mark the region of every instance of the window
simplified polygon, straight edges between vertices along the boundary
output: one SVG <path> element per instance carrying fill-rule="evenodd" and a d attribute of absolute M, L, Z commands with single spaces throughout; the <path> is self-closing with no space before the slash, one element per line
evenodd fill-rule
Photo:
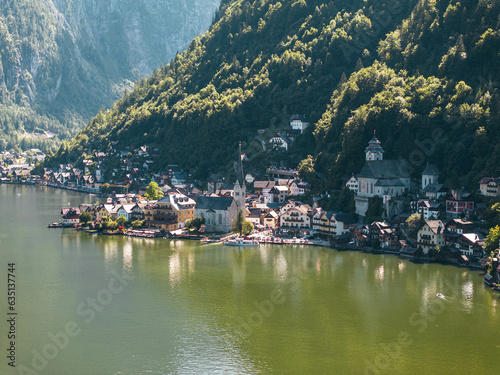
<path fill-rule="evenodd" d="M 219 214 L 219 224 L 222 224 L 222 214 Z"/>

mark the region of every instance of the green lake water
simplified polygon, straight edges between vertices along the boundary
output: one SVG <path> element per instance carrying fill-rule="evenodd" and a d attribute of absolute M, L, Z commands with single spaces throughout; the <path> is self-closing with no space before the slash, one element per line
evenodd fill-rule
<path fill-rule="evenodd" d="M 263 245 L 257 248 L 238 249 L 219 245 L 201 245 L 197 242 L 94 236 L 68 229 L 48 229 L 47 224 L 60 218 L 60 207 L 91 201 L 95 198 L 82 194 L 42 187 L 0 185 L 0 307 L 0 341 L 3 355 L 0 364 L 0 374 L 98 375 L 103 374 L 456 374 L 476 374 L 495 373 L 500 347 L 500 308 L 498 295 L 485 288 L 480 273 L 449 266 L 417 265 L 393 256 L 337 251 L 320 247 Z M 7 275 L 8 263 L 16 263 L 16 369 L 8 366 L 8 332 Z M 437 298 L 436 293 L 445 294 L 445 299 Z"/>

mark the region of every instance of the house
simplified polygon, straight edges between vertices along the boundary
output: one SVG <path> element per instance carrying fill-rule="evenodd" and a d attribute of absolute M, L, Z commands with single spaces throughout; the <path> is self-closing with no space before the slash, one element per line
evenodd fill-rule
<path fill-rule="evenodd" d="M 208 232 L 217 232 L 226 233 L 230 232 L 233 223 L 237 215 L 238 210 L 237 209 L 236 203 L 233 197 L 226 197 L 200 196 L 195 207 L 195 217 L 201 217 L 205 219 L 205 230 Z"/>
<path fill-rule="evenodd" d="M 308 190 L 309 192 L 311 187 L 309 183 L 304 181 L 298 180 L 294 180 L 289 186 L 290 194 L 292 196 L 304 195 Z"/>
<path fill-rule="evenodd" d="M 499 197 L 500 195 L 500 178 L 487 177 L 483 177 L 479 182 L 481 195 L 485 196 L 494 197 Z"/>
<path fill-rule="evenodd" d="M 396 230 L 389 225 L 388 223 L 384 222 L 375 222 L 370 225 L 370 237 L 372 242 L 378 243 L 381 248 L 395 247 L 399 247 L 399 241 Z"/>
<path fill-rule="evenodd" d="M 266 229 L 273 229 L 277 227 L 279 223 L 279 217 L 277 213 L 275 211 L 271 210 L 264 216 L 263 220 L 263 224 Z"/>
<path fill-rule="evenodd" d="M 121 205 L 117 210 L 117 219 L 121 217 L 123 217 L 127 220 L 125 221 L 132 221 L 131 219 L 132 213 L 132 209 L 137 205 L 133 204 L 123 204 L 125 205 Z"/>
<path fill-rule="evenodd" d="M 80 212 L 79 208 L 70 208 L 68 209 L 63 209 L 61 212 L 63 213 L 62 220 L 63 225 L 67 225 L 67 226 L 71 225 L 75 225 L 80 223 Z"/>
<path fill-rule="evenodd" d="M 224 183 L 225 180 L 223 176 L 219 174 L 213 174 L 209 177 L 208 184 L 208 193 L 214 193 L 218 190 L 222 189 L 224 187 L 225 181 Z"/>
<path fill-rule="evenodd" d="M 422 247 L 424 254 L 428 254 L 429 250 L 434 249 L 438 246 L 440 247 L 446 245 L 445 238 L 445 226 L 441 220 L 427 220 L 423 226 L 418 232 L 417 237 L 417 245 Z"/>
<path fill-rule="evenodd" d="M 450 244 L 450 247 L 454 247 L 460 251 L 462 255 L 466 255 L 469 259 L 473 257 L 480 259 L 484 257 L 484 248 L 485 242 L 483 237 L 476 233 L 465 233 L 460 235 L 455 239 L 454 243 Z"/>
<path fill-rule="evenodd" d="M 144 209 L 146 205 L 145 203 L 136 203 L 133 207 L 129 216 L 129 219 L 131 222 L 136 221 L 144 221 L 145 216 L 144 213 Z"/>
<path fill-rule="evenodd" d="M 301 133 L 299 134 L 303 134 L 304 130 L 309 126 L 309 122 L 306 119 L 305 115 L 299 116 L 301 115 L 292 115 L 289 121 L 291 129 L 292 129 Z"/>
<path fill-rule="evenodd" d="M 453 218 L 457 218 L 463 215 L 467 216 L 474 213 L 474 206 L 475 204 L 472 197 L 470 193 L 462 189 L 452 189 L 450 194 L 446 198 L 446 215 Z"/>
<path fill-rule="evenodd" d="M 112 220 L 116 220 L 117 210 L 113 204 L 102 204 L 97 207 L 96 212 L 96 220 L 102 220 L 107 217 L 108 217 Z"/>
<path fill-rule="evenodd" d="M 301 205 L 302 206 L 297 206 L 290 209 L 284 213 L 279 216 L 280 227 L 287 229 L 298 230 L 309 230 L 311 227 L 311 220 L 308 214 L 307 206 Z"/>
<path fill-rule="evenodd" d="M 288 195 L 288 188 L 289 187 L 276 185 L 270 190 L 269 195 L 269 203 L 284 203 Z"/>
<path fill-rule="evenodd" d="M 432 199 L 438 199 L 446 195 L 448 191 L 442 184 L 434 183 L 429 183 L 423 190 L 423 192 L 427 198 Z"/>
<path fill-rule="evenodd" d="M 253 185 L 254 189 L 255 192 L 260 195 L 268 195 L 272 188 L 276 185 L 276 181 L 254 181 Z"/>
<path fill-rule="evenodd" d="M 350 233 L 351 229 L 357 221 L 354 216 L 348 213 L 336 213 L 331 216 L 330 220 L 331 234 L 335 236 L 341 236 Z"/>
<path fill-rule="evenodd" d="M 353 174 L 352 176 L 346 183 L 346 187 L 352 191 L 356 194 L 358 193 L 359 184 L 357 179 Z"/>
<path fill-rule="evenodd" d="M 174 190 L 168 192 L 165 196 L 153 204 L 145 207 L 145 218 L 147 227 L 171 231 L 184 227 L 186 221 L 194 219 L 195 215 L 195 208 L 196 202 L 192 199 Z"/>
<path fill-rule="evenodd" d="M 261 225 L 261 209 L 259 208 L 248 208 L 245 217 L 246 215 L 246 220 L 250 222 L 256 227 Z"/>
<path fill-rule="evenodd" d="M 359 223 L 361 224 L 355 224 L 351 227 L 352 237 L 354 241 L 357 246 L 369 243 L 370 239 L 370 227 L 369 225 L 364 223 Z"/>
<path fill-rule="evenodd" d="M 410 188 L 410 176 L 407 165 L 403 160 L 384 160 L 383 155 L 384 151 L 379 140 L 374 135 L 365 150 L 366 163 L 357 177 L 358 183 L 358 195 L 362 197 L 368 197 L 388 195 L 393 196 L 401 195 L 406 190 Z"/>
<path fill-rule="evenodd" d="M 414 213 L 423 214 L 425 220 L 437 219 L 439 215 L 441 206 L 439 202 L 432 201 L 426 200 L 419 200 L 416 205 L 414 212 Z"/>
<path fill-rule="evenodd" d="M 278 133 L 273 137 L 269 140 L 269 146 L 274 149 L 286 151 L 292 146 L 293 142 L 284 132 L 279 132 L 281 133 Z"/>

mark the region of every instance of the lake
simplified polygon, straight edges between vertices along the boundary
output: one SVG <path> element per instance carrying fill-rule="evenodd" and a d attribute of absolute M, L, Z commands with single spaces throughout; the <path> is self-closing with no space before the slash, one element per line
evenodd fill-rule
<path fill-rule="evenodd" d="M 65 206 L 92 202 L 96 197 L 39 186 L 0 185 L 0 244 L 1 266 L 0 298 L 3 306 L 0 327 L 2 353 L 9 353 L 10 318 L 7 301 L 8 263 L 15 263 L 16 304 L 15 309 L 15 368 L 7 366 L 9 360 L 3 356 L 0 374 L 92 374 L 449 374 L 489 374 L 497 365 L 494 359 L 500 354 L 500 346 L 497 342 L 500 327 L 498 295 L 485 288 L 480 273 L 455 267 L 430 264 L 415 264 L 391 255 L 376 255 L 300 245 L 289 246 L 271 245 L 241 249 L 189 241 L 98 236 L 69 229 L 48 229 L 47 224 L 60 218 L 60 209 Z"/>

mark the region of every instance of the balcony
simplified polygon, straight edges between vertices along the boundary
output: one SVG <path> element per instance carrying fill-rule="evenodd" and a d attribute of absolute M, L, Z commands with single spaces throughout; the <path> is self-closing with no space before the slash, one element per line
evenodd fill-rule
<path fill-rule="evenodd" d="M 290 218 L 284 218 L 284 221 L 287 222 L 304 222 L 304 219 L 302 218 L 288 217 Z"/>

